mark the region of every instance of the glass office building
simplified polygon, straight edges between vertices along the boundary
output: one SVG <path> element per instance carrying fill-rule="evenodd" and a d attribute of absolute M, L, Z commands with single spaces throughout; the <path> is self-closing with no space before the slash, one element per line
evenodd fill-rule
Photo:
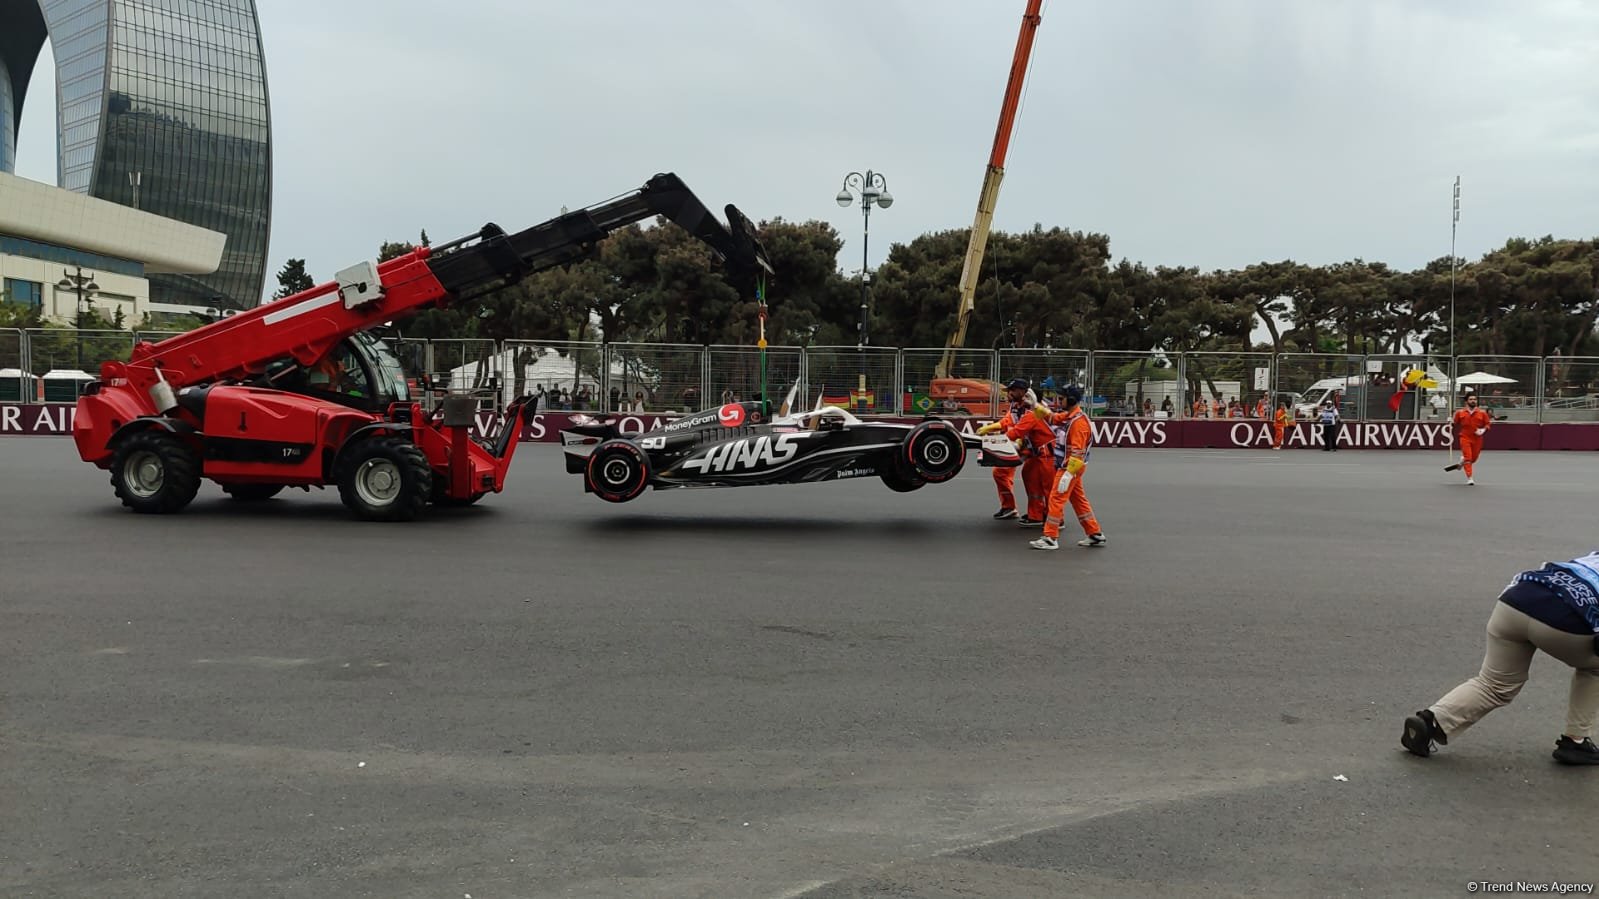
<path fill-rule="evenodd" d="M 57 75 L 58 182 L 62 187 L 225 234 L 227 241 L 220 268 L 212 275 L 150 275 L 150 297 L 153 302 L 242 308 L 257 305 L 263 292 L 270 221 L 271 155 L 268 94 L 258 19 L 253 0 L 0 0 L 0 109 L 6 123 L 0 134 L 0 171 L 14 171 L 15 132 L 30 75 L 47 32 L 53 50 Z"/>

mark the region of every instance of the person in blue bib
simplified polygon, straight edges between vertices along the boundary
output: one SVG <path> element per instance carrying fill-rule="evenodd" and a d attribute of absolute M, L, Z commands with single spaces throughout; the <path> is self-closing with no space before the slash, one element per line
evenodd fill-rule
<path fill-rule="evenodd" d="M 1599 765 L 1599 750 L 1592 737 L 1599 711 L 1599 555 L 1598 551 L 1575 559 L 1547 563 L 1540 568 L 1518 573 L 1501 593 L 1488 620 L 1486 653 L 1479 674 L 1451 690 L 1434 704 L 1406 718 L 1400 743 L 1411 753 L 1425 757 L 1492 711 L 1512 701 L 1526 682 L 1533 657 L 1539 649 L 1572 668 L 1566 726 L 1551 755 L 1559 763 L 1573 765 Z"/>

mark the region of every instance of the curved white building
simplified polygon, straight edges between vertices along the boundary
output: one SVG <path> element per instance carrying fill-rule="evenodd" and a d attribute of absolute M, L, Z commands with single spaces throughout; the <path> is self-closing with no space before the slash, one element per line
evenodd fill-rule
<path fill-rule="evenodd" d="M 149 281 L 164 276 L 202 276 L 215 271 L 223 258 L 226 236 L 217 232 L 0 172 L 0 291 L 11 301 L 39 307 L 46 318 L 70 322 L 76 314 L 80 298 L 110 318 L 120 310 L 131 327 L 148 311 L 180 311 L 151 291 Z M 81 272 L 92 276 L 98 289 L 93 297 L 84 297 L 59 283 Z"/>
<path fill-rule="evenodd" d="M 164 304 L 247 307 L 258 304 L 265 284 L 271 186 L 270 117 L 262 46 L 254 0 L 0 0 L 0 173 L 14 173 L 16 137 L 31 74 L 46 39 L 51 43 L 56 65 L 58 181 L 64 189 L 227 236 L 220 260 L 206 270 L 192 253 L 147 259 L 151 300 Z M 191 238 L 172 238 L 172 233 L 132 237 L 147 253 Z M 34 232 L 55 234 L 48 242 L 71 247 L 73 238 L 51 222 L 29 224 Z M 102 241 L 105 235 L 91 228 L 86 239 Z"/>

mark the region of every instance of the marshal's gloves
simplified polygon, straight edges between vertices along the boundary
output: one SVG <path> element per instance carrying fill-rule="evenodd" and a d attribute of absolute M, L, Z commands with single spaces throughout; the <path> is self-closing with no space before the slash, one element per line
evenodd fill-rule
<path fill-rule="evenodd" d="M 1475 430 L 1476 436 L 1482 436 L 1485 434 L 1486 428 L 1479 428 Z"/>
<path fill-rule="evenodd" d="M 987 435 L 1000 430 L 1000 424 L 997 422 L 992 422 L 979 427 L 976 432 L 979 435 Z"/>
<path fill-rule="evenodd" d="M 1033 411 L 1036 418 L 1048 424 L 1050 417 L 1050 411 L 1048 407 L 1042 404 L 1039 404 L 1034 407 Z"/>
<path fill-rule="evenodd" d="M 1065 467 L 1069 475 L 1075 476 L 1081 472 L 1085 466 L 1084 461 L 1080 458 L 1072 457 L 1067 460 Z"/>
<path fill-rule="evenodd" d="M 1068 466 L 1068 471 L 1061 473 L 1057 481 L 1056 492 L 1060 494 L 1064 494 L 1068 492 L 1073 476 Z"/>

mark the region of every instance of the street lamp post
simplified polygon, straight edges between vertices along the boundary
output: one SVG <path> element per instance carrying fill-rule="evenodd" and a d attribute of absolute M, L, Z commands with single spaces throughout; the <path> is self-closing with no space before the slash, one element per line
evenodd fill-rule
<path fill-rule="evenodd" d="M 880 173 L 869 170 L 863 175 L 857 171 L 846 176 L 836 200 L 841 207 L 847 208 L 855 201 L 858 194 L 863 214 L 863 256 L 861 317 L 859 346 L 869 345 L 868 318 L 868 279 L 869 217 L 871 208 L 874 204 L 886 209 L 892 206 L 893 198 L 887 189 L 886 180 Z"/>
<path fill-rule="evenodd" d="M 63 269 L 63 278 L 55 285 L 60 289 L 73 291 L 77 296 L 74 325 L 77 333 L 77 370 L 83 371 L 83 341 L 82 334 L 84 307 L 101 290 L 93 280 L 94 274 L 84 275 L 81 265 L 77 265 L 75 273 L 69 273 Z"/>
<path fill-rule="evenodd" d="M 1460 214 L 1460 178 L 1457 174 L 1453 188 L 1453 205 L 1451 235 L 1450 323 L 1449 332 L 1451 379 L 1449 393 L 1451 414 L 1454 409 L 1458 386 L 1454 379 L 1458 377 L 1458 364 L 1456 360 L 1455 309 L 1456 256 L 1456 235 Z"/>
<path fill-rule="evenodd" d="M 870 210 L 874 204 L 886 209 L 893 205 L 893 198 L 888 189 L 883 174 L 869 170 L 863 175 L 857 171 L 846 175 L 836 200 L 840 207 L 848 208 L 858 197 L 863 213 L 863 261 L 861 277 L 862 290 L 858 344 L 858 349 L 862 350 L 862 368 L 859 381 L 860 396 L 864 398 L 866 391 L 866 381 L 864 347 L 869 345 L 868 317 L 869 311 L 869 270 L 868 263 Z"/>

